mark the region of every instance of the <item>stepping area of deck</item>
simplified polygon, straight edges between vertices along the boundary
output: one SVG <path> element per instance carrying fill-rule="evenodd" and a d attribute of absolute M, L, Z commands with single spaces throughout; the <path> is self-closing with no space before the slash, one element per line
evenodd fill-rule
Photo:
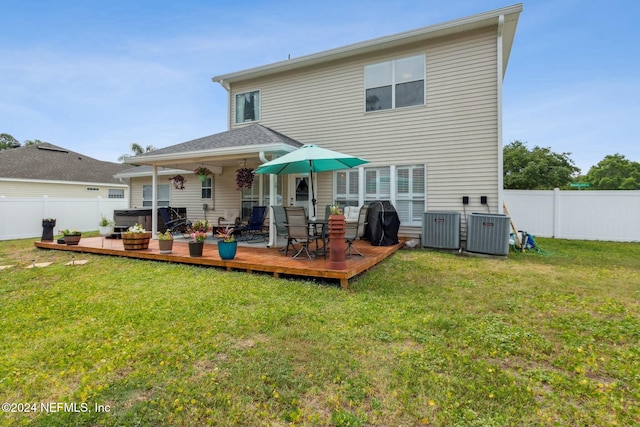
<path fill-rule="evenodd" d="M 403 241 L 393 246 L 373 246 L 365 241 L 356 241 L 354 245 L 364 256 L 347 257 L 346 268 L 341 270 L 331 269 L 328 254 L 326 259 L 321 255 L 312 260 L 303 258 L 295 259 L 285 255 L 276 248 L 267 248 L 254 245 L 238 245 L 236 256 L 233 260 L 222 260 L 218 254 L 217 246 L 213 240 L 206 241 L 202 257 L 189 257 L 188 241 L 175 240 L 171 254 L 160 254 L 158 250 L 158 241 L 152 239 L 147 250 L 124 250 L 122 240 L 97 237 L 82 237 L 78 245 L 68 245 L 51 242 L 35 242 L 35 246 L 39 248 L 125 257 L 224 268 L 228 270 L 240 270 L 248 272 L 265 272 L 277 277 L 284 275 L 337 280 L 342 288 L 348 288 L 349 280 L 379 263 L 403 246 Z"/>

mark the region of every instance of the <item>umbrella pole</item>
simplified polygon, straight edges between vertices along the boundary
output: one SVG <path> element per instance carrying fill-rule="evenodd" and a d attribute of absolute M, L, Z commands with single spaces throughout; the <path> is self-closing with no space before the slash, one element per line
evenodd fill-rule
<path fill-rule="evenodd" d="M 313 214 L 313 218 L 315 221 L 316 215 L 316 201 L 314 189 L 313 168 L 312 160 L 309 160 L 310 167 L 311 185 L 312 198 Z"/>

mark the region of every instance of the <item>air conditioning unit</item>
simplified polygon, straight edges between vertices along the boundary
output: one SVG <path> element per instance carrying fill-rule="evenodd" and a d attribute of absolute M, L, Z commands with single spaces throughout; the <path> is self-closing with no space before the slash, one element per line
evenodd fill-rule
<path fill-rule="evenodd" d="M 423 213 L 422 236 L 422 246 L 426 247 L 444 249 L 459 249 L 460 245 L 460 212 L 448 212 L 428 211 Z"/>
<path fill-rule="evenodd" d="M 466 249 L 469 252 L 474 252 L 492 255 L 508 255 L 509 251 L 510 217 L 502 214 L 494 214 L 472 213 L 468 215 Z"/>

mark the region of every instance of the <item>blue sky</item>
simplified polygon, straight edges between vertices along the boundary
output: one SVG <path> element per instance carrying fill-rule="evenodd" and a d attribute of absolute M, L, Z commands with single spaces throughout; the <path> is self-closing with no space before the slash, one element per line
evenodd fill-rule
<path fill-rule="evenodd" d="M 159 148 L 227 130 L 226 92 L 210 77 L 337 47 L 484 12 L 517 3 L 513 1 L 474 0 L 420 1 L 390 1 L 368 0 L 308 2 L 300 1 L 135 0 L 0 0 L 0 133 L 9 133 L 22 142 L 30 138 L 43 140 L 102 160 L 115 161 L 134 142 Z M 584 173 L 608 154 L 621 153 L 631 160 L 640 161 L 640 144 L 637 127 L 640 115 L 640 2 L 629 1 L 525 0 L 504 84 L 504 144 L 518 140 L 568 153 Z"/>

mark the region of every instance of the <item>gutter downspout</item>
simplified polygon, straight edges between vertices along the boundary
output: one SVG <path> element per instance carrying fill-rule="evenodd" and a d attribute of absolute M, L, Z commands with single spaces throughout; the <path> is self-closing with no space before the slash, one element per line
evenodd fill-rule
<path fill-rule="evenodd" d="M 503 70 L 503 37 L 504 15 L 500 15 L 498 19 L 497 42 L 497 97 L 497 125 L 498 175 L 497 179 L 498 185 L 498 194 L 497 213 L 504 213 L 503 207 L 504 199 L 504 192 L 503 188 L 504 184 L 503 171 L 504 171 L 503 158 L 503 133 L 502 128 L 503 124 L 502 111 L 502 87 L 504 75 Z"/>

